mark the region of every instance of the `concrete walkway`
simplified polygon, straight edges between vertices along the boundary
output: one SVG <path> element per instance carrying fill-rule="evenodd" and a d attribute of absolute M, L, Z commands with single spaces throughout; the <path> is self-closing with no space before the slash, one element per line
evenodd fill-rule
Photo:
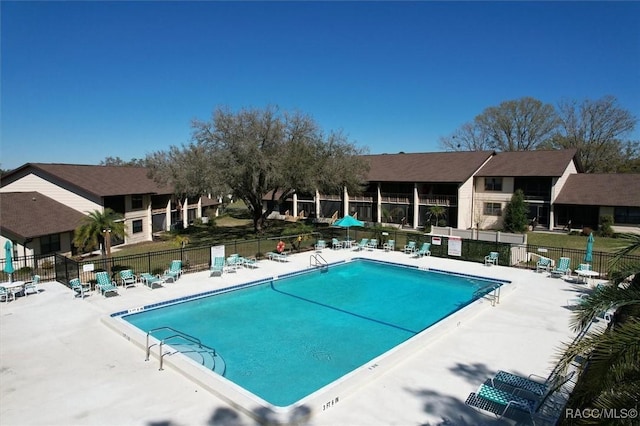
<path fill-rule="evenodd" d="M 83 300 L 75 299 L 71 290 L 56 282 L 42 283 L 40 293 L 0 304 L 0 425 L 255 425 L 257 421 L 171 368 L 159 372 L 157 362 L 144 362 L 144 352 L 104 325 L 100 318 L 114 312 L 309 267 L 309 252 L 290 256 L 289 262 L 259 261 L 257 269 L 226 273 L 221 277 L 209 277 L 208 272 L 186 274 L 176 283 L 152 291 L 141 285 L 120 291 L 120 296 L 109 297 L 93 294 Z M 513 281 L 502 295 L 499 305 L 480 310 L 472 319 L 461 322 L 455 330 L 424 345 L 392 368 L 326 407 L 313 409 L 310 417 L 301 423 L 312 425 L 467 425 L 498 424 L 494 417 L 481 414 L 464 405 L 464 400 L 486 379 L 501 369 L 524 375 L 535 374 L 547 376 L 553 367 L 561 342 L 569 342 L 575 337 L 569 327 L 571 312 L 565 305 L 585 286 L 525 270 L 429 257 L 415 259 L 398 252 L 334 250 L 324 249 L 321 255 L 329 262 L 352 257 L 369 257 Z"/>

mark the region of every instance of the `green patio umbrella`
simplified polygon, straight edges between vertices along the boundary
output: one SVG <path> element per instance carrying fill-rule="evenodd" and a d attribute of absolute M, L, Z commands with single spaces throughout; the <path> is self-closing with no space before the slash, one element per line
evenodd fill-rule
<path fill-rule="evenodd" d="M 360 221 L 349 215 L 347 215 L 342 218 L 336 221 L 334 224 L 336 226 L 342 227 L 347 229 L 347 240 L 349 240 L 349 228 L 353 226 L 360 226 L 360 227 L 364 226 L 364 222 Z"/>
<path fill-rule="evenodd" d="M 593 233 L 590 233 L 590 234 L 587 240 L 586 253 L 585 251 L 584 261 L 588 263 L 592 263 L 592 256 L 594 240 Z"/>
<path fill-rule="evenodd" d="M 4 269 L 3 269 L 5 273 L 9 274 L 9 281 L 12 282 L 12 274 L 14 273 L 15 269 L 14 269 L 12 260 L 13 250 L 11 241 L 7 240 L 5 244 L 5 264 Z"/>

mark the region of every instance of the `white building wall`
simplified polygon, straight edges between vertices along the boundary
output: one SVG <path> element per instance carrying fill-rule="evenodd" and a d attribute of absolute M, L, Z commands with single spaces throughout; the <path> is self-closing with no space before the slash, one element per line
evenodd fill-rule
<path fill-rule="evenodd" d="M 124 215 L 126 230 L 125 244 L 132 244 L 151 240 L 152 238 L 151 204 L 151 198 L 148 194 L 143 196 L 143 208 L 134 210 L 132 208 L 132 197 L 128 194 L 125 198 L 125 215 Z M 142 220 L 142 232 L 133 234 L 133 222 L 137 220 Z"/>
<path fill-rule="evenodd" d="M 474 208 L 474 221 L 479 224 L 480 229 L 497 229 L 503 227 L 503 216 L 484 215 L 484 204 L 488 202 L 501 204 L 502 214 L 508 202 L 510 202 L 514 189 L 514 178 L 507 177 L 502 179 L 502 191 L 485 191 L 485 183 L 484 178 L 476 178 L 476 202 Z"/>
<path fill-rule="evenodd" d="M 560 177 L 552 179 L 551 198 L 551 207 L 549 213 L 549 229 L 553 229 L 555 226 L 555 214 L 554 210 L 555 204 L 556 199 L 567 180 L 570 175 L 577 173 L 577 169 L 574 161 L 571 161 Z"/>
<path fill-rule="evenodd" d="M 25 192 L 36 191 L 65 205 L 82 213 L 98 210 L 102 211 L 102 206 L 98 203 L 92 201 L 52 183 L 33 174 L 30 174 L 1 188 L 0 191 L 5 192 Z"/>
<path fill-rule="evenodd" d="M 457 221 L 459 229 L 468 229 L 474 227 L 472 211 L 473 201 L 473 178 L 470 178 L 459 187 L 458 192 L 458 216 Z"/>

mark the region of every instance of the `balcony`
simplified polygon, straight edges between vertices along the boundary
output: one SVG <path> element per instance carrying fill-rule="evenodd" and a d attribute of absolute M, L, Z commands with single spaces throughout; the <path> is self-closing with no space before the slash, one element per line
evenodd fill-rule
<path fill-rule="evenodd" d="M 452 207 L 457 206 L 457 196 L 453 195 L 419 195 L 419 204 L 422 205 L 437 206 Z"/>
<path fill-rule="evenodd" d="M 406 204 L 410 204 L 413 198 L 413 194 L 407 193 L 381 193 L 381 203 L 393 203 Z"/>

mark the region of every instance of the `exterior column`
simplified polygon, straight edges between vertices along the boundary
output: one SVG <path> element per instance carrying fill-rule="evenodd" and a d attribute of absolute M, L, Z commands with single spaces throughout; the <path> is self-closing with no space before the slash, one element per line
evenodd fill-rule
<path fill-rule="evenodd" d="M 346 185 L 343 190 L 344 199 L 343 210 L 343 216 L 345 216 L 349 214 L 349 196 L 348 191 Z"/>
<path fill-rule="evenodd" d="M 146 199 L 147 197 L 148 202 L 146 210 L 146 223 L 148 223 L 147 231 L 146 234 L 146 238 L 149 242 L 153 240 L 153 222 L 152 209 L 151 196 L 147 196 Z"/>
<path fill-rule="evenodd" d="M 377 196 L 376 204 L 377 216 L 377 221 L 378 223 L 382 223 L 382 219 L 381 194 L 381 186 L 379 182 L 377 185 L 377 193 L 376 198 Z"/>
<path fill-rule="evenodd" d="M 417 184 L 414 183 L 413 196 L 413 228 L 416 229 L 418 228 L 419 220 L 419 199 L 418 188 Z"/>
<path fill-rule="evenodd" d="M 292 211 L 293 213 L 293 217 L 297 217 L 298 215 L 298 199 L 297 192 L 294 192 L 293 195 L 293 207 Z"/>
<path fill-rule="evenodd" d="M 166 213 L 165 212 L 166 217 L 165 226 L 165 231 L 170 231 L 171 229 L 171 206 L 172 202 L 171 198 L 170 198 L 165 209 Z"/>
<path fill-rule="evenodd" d="M 321 216 L 321 211 L 320 194 L 318 190 L 317 191 L 316 189 L 314 198 L 315 204 L 315 212 L 316 218 L 320 218 Z"/>
<path fill-rule="evenodd" d="M 198 200 L 196 214 L 196 218 L 202 218 L 202 196 L 200 196 Z"/>
<path fill-rule="evenodd" d="M 188 203 L 188 198 L 185 197 L 185 199 L 182 208 L 183 227 L 186 229 L 188 226 L 188 216 L 187 218 L 188 207 L 189 201 Z"/>

